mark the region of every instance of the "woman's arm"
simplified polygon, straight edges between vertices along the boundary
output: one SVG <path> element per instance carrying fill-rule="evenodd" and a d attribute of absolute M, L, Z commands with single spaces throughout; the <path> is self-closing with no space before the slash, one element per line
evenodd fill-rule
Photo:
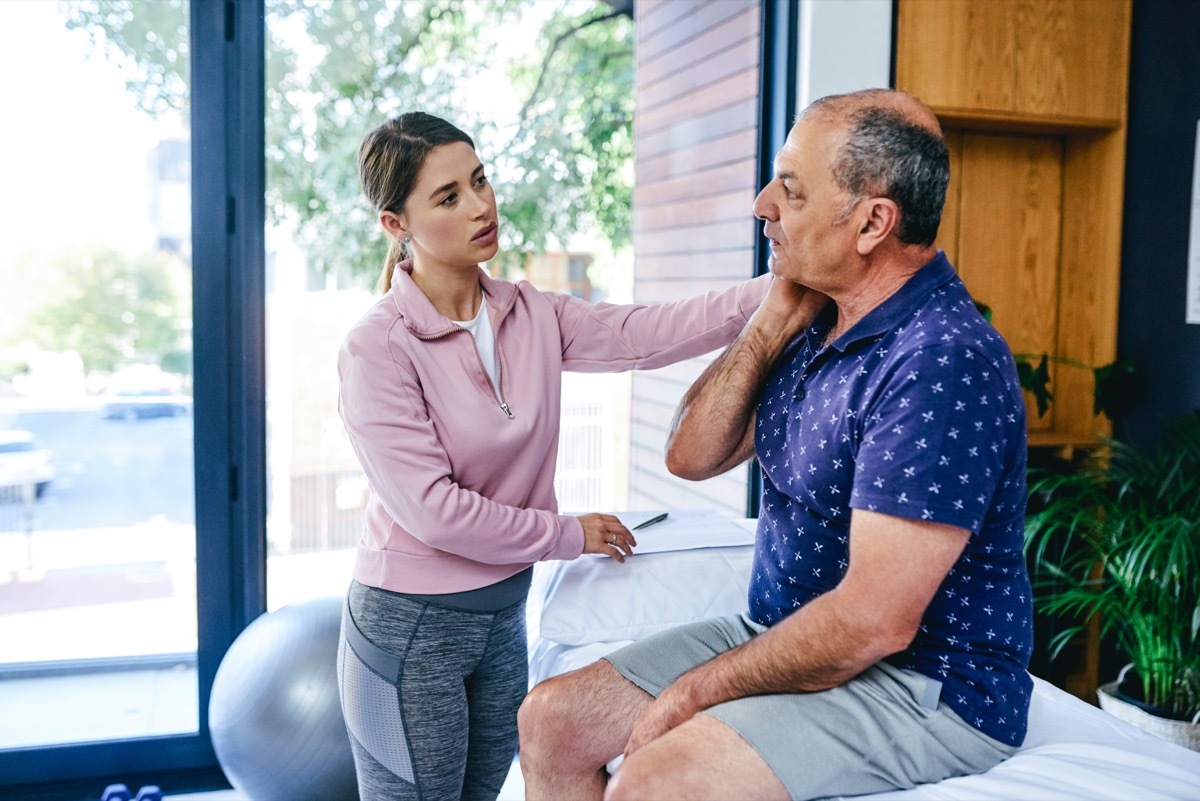
<path fill-rule="evenodd" d="M 730 343 L 764 299 L 771 281 L 770 276 L 762 276 L 719 291 L 714 291 L 675 302 L 659 304 L 591 304 L 568 295 L 546 293 L 546 297 L 555 305 L 562 339 L 563 369 L 579 372 L 617 372 L 634 369 L 654 369 L 708 353 Z"/>

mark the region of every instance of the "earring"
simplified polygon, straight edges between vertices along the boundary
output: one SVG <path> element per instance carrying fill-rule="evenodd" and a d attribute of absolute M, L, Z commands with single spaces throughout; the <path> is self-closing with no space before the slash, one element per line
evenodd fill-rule
<path fill-rule="evenodd" d="M 402 237 L 402 242 L 407 245 L 411 242 L 411 237 L 407 236 Z"/>

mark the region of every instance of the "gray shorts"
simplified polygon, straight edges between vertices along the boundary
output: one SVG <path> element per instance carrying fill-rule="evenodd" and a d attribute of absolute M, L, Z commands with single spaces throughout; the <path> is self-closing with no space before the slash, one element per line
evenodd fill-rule
<path fill-rule="evenodd" d="M 843 685 L 821 692 L 752 696 L 717 705 L 703 712 L 724 722 L 750 744 L 781 781 L 795 800 L 855 795 L 908 788 L 946 778 L 983 772 L 1010 756 L 1017 749 L 990 738 L 965 722 L 940 700 L 940 682 L 880 662 Z M 655 697 L 687 670 L 749 640 L 766 629 L 744 614 L 684 625 L 649 637 L 618 650 L 606 657 L 623 676 Z"/>

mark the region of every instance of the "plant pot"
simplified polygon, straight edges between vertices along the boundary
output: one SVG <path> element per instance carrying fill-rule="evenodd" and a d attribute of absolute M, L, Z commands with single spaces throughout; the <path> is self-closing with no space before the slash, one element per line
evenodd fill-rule
<path fill-rule="evenodd" d="M 1128 700 L 1120 694 L 1118 689 L 1131 666 L 1127 665 L 1121 672 L 1117 680 L 1101 685 L 1097 692 L 1100 707 L 1108 713 L 1166 741 L 1200 752 L 1200 722 L 1174 720 L 1158 716 L 1149 711 L 1147 705 Z"/>

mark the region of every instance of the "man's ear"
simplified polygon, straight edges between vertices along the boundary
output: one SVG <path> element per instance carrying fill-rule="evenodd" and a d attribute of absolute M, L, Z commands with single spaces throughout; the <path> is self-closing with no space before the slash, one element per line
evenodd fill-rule
<path fill-rule="evenodd" d="M 900 211 L 897 204 L 889 198 L 869 198 L 861 204 L 861 213 L 855 218 L 859 227 L 856 240 L 858 253 L 865 256 L 870 253 L 890 236 L 898 228 Z"/>
<path fill-rule="evenodd" d="M 390 211 L 384 211 L 380 212 L 379 219 L 380 224 L 384 231 L 396 239 L 401 239 L 408 234 L 405 220 L 402 216 Z"/>

